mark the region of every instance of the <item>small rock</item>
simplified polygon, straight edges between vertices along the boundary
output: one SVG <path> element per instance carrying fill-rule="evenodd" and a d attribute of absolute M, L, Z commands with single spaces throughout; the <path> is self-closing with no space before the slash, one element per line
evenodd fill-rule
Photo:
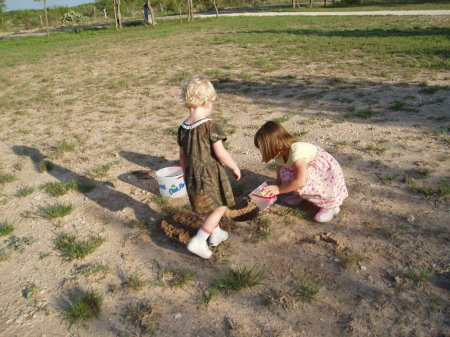
<path fill-rule="evenodd" d="M 406 220 L 407 220 L 407 222 L 412 224 L 413 222 L 414 224 L 415 218 L 413 215 L 409 215 L 411 216 L 408 216 Z"/>
<path fill-rule="evenodd" d="M 177 319 L 182 317 L 182 314 L 179 312 L 173 314 L 174 319 Z"/>
<path fill-rule="evenodd" d="M 367 269 L 366 266 L 360 266 L 360 270 L 365 271 Z"/>

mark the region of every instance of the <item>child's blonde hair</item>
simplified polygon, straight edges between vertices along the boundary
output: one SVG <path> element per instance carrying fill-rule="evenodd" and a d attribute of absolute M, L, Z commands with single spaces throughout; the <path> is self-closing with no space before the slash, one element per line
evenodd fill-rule
<path fill-rule="evenodd" d="M 254 142 L 255 146 L 259 149 L 262 155 L 263 162 L 268 162 L 280 156 L 282 152 L 290 148 L 292 144 L 296 142 L 296 140 L 280 123 L 273 121 L 268 121 L 257 131 L 254 138 Z"/>
<path fill-rule="evenodd" d="M 215 101 L 217 96 L 214 88 L 212 84 L 206 77 L 200 76 L 195 76 L 187 80 L 182 83 L 182 91 L 181 96 L 184 103 L 187 108 L 193 108 L 201 106 L 205 106 L 209 103 Z"/>

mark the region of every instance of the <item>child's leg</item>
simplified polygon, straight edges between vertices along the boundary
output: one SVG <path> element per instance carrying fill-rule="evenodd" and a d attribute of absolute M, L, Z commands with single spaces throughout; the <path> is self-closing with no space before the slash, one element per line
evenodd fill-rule
<path fill-rule="evenodd" d="M 228 207 L 224 206 L 216 209 L 208 214 L 205 219 L 201 227 L 198 231 L 195 237 L 191 239 L 187 246 L 188 250 L 197 255 L 203 258 L 207 259 L 211 257 L 212 253 L 208 247 L 207 242 L 208 237 L 210 237 L 210 243 L 214 246 L 218 245 L 221 241 L 226 240 L 228 236 L 227 232 L 221 230 L 218 226 L 219 221 L 225 213 L 227 208 Z"/>
<path fill-rule="evenodd" d="M 280 167 L 277 173 L 277 176 L 279 176 L 281 184 L 284 185 L 289 184 L 295 177 L 295 173 L 293 169 L 282 167 Z M 285 198 L 284 198 L 283 202 L 291 206 L 294 206 L 300 204 L 303 200 L 300 196 L 298 192 L 299 191 L 294 191 L 293 193 Z"/>

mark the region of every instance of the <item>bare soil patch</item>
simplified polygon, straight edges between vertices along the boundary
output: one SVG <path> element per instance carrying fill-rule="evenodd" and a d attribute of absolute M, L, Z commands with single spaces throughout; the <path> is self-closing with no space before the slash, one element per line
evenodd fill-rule
<path fill-rule="evenodd" d="M 61 47 L 57 41 L 46 57 L 1 68 L 0 173 L 13 175 L 0 185 L 0 220 L 13 224 L 14 231 L 0 238 L 0 336 L 193 336 L 206 337 L 245 336 L 322 337 L 427 336 L 449 336 L 449 240 L 450 206 L 448 197 L 439 192 L 449 180 L 448 130 L 450 105 L 450 74 L 447 69 L 424 69 L 411 73 L 384 73 L 356 49 L 351 60 L 322 59 L 304 65 L 301 53 L 288 59 L 276 57 L 284 48 L 273 49 L 266 42 L 237 46 L 221 39 L 223 31 L 185 31 L 166 37 L 160 27 L 162 36 L 149 34 L 136 37 L 127 31 L 101 40 L 86 36 Z M 181 78 L 196 73 L 209 73 L 219 94 L 212 117 L 222 122 L 228 135 L 227 147 L 243 171 L 241 182 L 232 181 L 238 203 L 221 225 L 231 233 L 228 240 L 214 249 L 214 257 L 207 262 L 189 253 L 183 245 L 201 224 L 201 218 L 190 211 L 187 198 L 160 200 L 155 172 L 178 161 L 178 149 L 174 131 L 187 115 L 179 100 Z M 350 195 L 341 208 L 340 214 L 328 224 L 313 223 L 314 208 L 304 203 L 292 208 L 278 202 L 260 214 L 244 197 L 263 182 L 273 180 L 276 174 L 272 166 L 263 164 L 252 139 L 258 127 L 270 119 L 278 119 L 299 139 L 319 145 L 334 155 L 342 166 Z M 104 297 L 100 316 L 88 323 L 89 329 L 69 325 L 61 317 L 71 295 L 78 289 L 99 291 Z M 210 292 L 215 277 L 234 267 L 263 267 L 265 278 L 261 285 L 226 294 Z M 83 240 L 100 234 L 104 244 L 81 260 L 66 261 L 54 241 L 64 232 Z M 40 186 L 52 182 L 73 181 L 94 186 L 88 193 L 72 189 L 59 196 L 52 196 Z M 60 204 L 74 206 L 71 214 L 49 220 L 42 216 L 43 209 Z M 316 298 L 310 302 L 301 300 L 298 279 L 320 287 Z M 167 275 L 187 276 L 183 285 L 163 283 Z M 430 24 L 449 25 L 441 16 Z M 386 19 L 386 24 L 397 25 L 399 17 Z M 233 36 L 242 36 L 231 27 L 225 28 Z M 29 195 L 21 190 L 26 187 L 34 187 Z M 43 170 L 43 161 L 50 163 L 51 169 Z M 425 19 L 410 19 L 422 26 Z M 168 216 L 167 209 L 177 211 Z"/>

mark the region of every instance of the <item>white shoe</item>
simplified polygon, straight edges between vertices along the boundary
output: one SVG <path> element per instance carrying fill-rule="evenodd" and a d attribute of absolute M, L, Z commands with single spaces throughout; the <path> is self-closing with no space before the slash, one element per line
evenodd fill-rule
<path fill-rule="evenodd" d="M 318 222 L 323 223 L 329 222 L 334 218 L 332 217 L 340 212 L 340 208 L 338 207 L 333 209 L 321 208 L 319 212 L 315 215 L 314 220 Z"/>
<path fill-rule="evenodd" d="M 220 228 L 218 226 L 217 228 L 213 230 L 209 238 L 209 244 L 214 247 L 217 246 L 223 241 L 227 240 L 228 236 L 228 233 Z"/>
<path fill-rule="evenodd" d="M 212 251 L 209 249 L 207 244 L 205 240 L 203 240 L 199 239 L 195 237 L 191 239 L 187 245 L 187 249 L 192 253 L 197 255 L 205 259 L 209 259 L 212 255 Z"/>

